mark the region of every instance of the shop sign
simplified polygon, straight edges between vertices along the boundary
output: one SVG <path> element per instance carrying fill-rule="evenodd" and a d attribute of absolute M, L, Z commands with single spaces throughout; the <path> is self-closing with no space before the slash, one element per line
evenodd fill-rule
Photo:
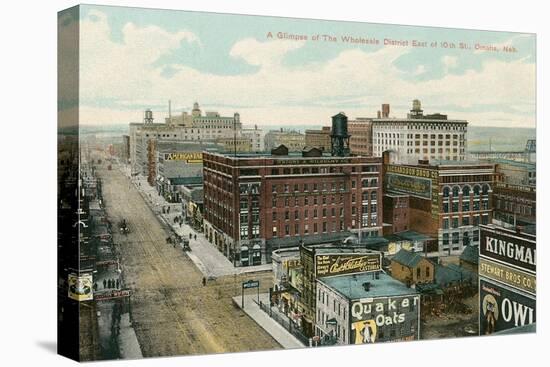
<path fill-rule="evenodd" d="M 377 271 L 381 270 L 381 254 L 377 253 L 373 254 L 353 254 L 349 255 L 335 254 L 330 254 L 316 255 L 315 260 L 315 265 L 316 277 L 332 276 L 337 275 Z"/>

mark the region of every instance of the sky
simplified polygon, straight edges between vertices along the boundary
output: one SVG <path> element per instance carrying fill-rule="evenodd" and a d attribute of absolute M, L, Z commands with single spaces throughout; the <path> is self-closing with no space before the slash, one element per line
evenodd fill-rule
<path fill-rule="evenodd" d="M 535 127 L 536 59 L 535 35 L 529 34 L 317 20 L 232 15 L 168 10 L 82 5 L 79 17 L 62 13 L 60 27 L 74 27 L 74 22 L 80 22 L 80 86 L 78 104 L 61 93 L 59 108 L 66 111 L 79 107 L 80 124 L 101 125 L 140 122 L 145 108 L 153 110 L 156 122 L 163 122 L 168 113 L 168 100 L 172 100 L 172 115 L 191 110 L 194 101 L 199 102 L 202 109 L 228 115 L 239 112 L 244 125 L 328 125 L 332 115 L 342 111 L 350 118 L 375 116 L 382 103 L 390 103 L 392 117 L 405 117 L 414 99 L 420 99 L 425 113 L 443 113 L 454 119 L 464 119 L 477 126 L 513 127 Z M 379 40 L 379 45 L 342 42 L 345 36 Z M 307 40 L 279 39 L 278 33 L 307 36 Z M 384 45 L 384 39 L 409 42 L 407 46 Z M 475 44 L 495 47 L 498 51 L 475 50 Z M 412 47 L 412 40 L 425 43 L 426 47 Z M 322 35 L 331 35 L 337 42 L 329 41 Z M 504 52 L 504 46 L 514 48 L 515 52 Z M 459 48 L 461 42 L 469 45 L 469 49 Z"/>

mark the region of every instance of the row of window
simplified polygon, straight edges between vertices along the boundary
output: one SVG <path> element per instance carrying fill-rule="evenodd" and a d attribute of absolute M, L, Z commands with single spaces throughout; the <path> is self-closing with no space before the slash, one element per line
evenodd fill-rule
<path fill-rule="evenodd" d="M 462 221 L 460 222 L 458 217 L 450 218 L 447 217 L 443 218 L 443 222 L 442 229 L 457 228 L 460 226 L 467 226 L 471 225 L 475 226 L 479 226 L 480 222 L 480 215 L 475 215 L 471 217 L 467 215 L 462 216 Z M 489 215 L 481 215 L 481 224 L 487 225 L 489 221 Z"/>
<path fill-rule="evenodd" d="M 458 201 L 454 201 L 450 204 L 447 200 L 443 204 L 443 212 L 448 213 L 452 212 L 454 213 L 459 212 L 460 205 Z M 483 199 L 481 202 L 481 206 L 479 199 L 474 199 L 472 209 L 474 211 L 485 210 L 489 210 L 489 203 L 488 199 Z M 468 200 L 463 200 L 461 208 L 463 212 L 467 212 L 471 210 L 470 201 Z"/>
<path fill-rule="evenodd" d="M 324 233 L 332 232 L 343 231 L 344 229 L 344 222 L 345 221 L 341 220 L 330 222 L 330 230 L 328 222 L 322 222 L 320 229 L 318 223 L 313 223 L 313 228 L 310 228 L 310 224 L 304 224 L 300 227 L 300 223 L 295 223 L 293 227 L 293 232 L 291 232 L 291 227 L 288 223 L 283 226 L 284 236 L 292 236 L 290 235 L 298 236 L 309 235 L 311 230 L 313 234 Z M 278 226 L 272 226 L 272 236 L 277 238 L 278 234 Z"/>

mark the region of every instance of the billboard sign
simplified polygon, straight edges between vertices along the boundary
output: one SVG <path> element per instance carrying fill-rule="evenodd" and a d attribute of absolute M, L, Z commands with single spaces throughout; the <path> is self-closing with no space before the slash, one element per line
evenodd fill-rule
<path fill-rule="evenodd" d="M 316 277 L 322 277 L 358 273 L 381 270 L 381 253 L 371 253 L 367 254 L 363 253 L 361 254 L 321 254 L 315 256 L 315 271 Z"/>
<path fill-rule="evenodd" d="M 536 294 L 536 276 L 530 273 L 521 271 L 506 265 L 483 258 L 480 258 L 479 267 L 479 274 L 480 276 L 495 280 L 510 286 L 516 288 L 534 295 Z"/>
<path fill-rule="evenodd" d="M 387 174 L 386 178 L 387 180 L 387 190 L 389 191 L 412 195 L 418 197 L 426 199 L 431 199 L 432 183 L 431 179 L 422 178 L 407 176 L 396 174 Z"/>
<path fill-rule="evenodd" d="M 254 288 L 258 288 L 259 286 L 259 281 L 248 280 L 248 281 L 242 283 L 242 288 L 245 289 Z"/>
<path fill-rule="evenodd" d="M 97 301 L 101 301 L 113 299 L 118 298 L 129 297 L 131 294 L 130 290 L 111 290 L 109 291 L 103 292 L 96 294 L 95 299 Z"/>
<path fill-rule="evenodd" d="M 419 339 L 419 311 L 420 300 L 418 295 L 396 297 L 370 298 L 356 300 L 351 303 L 351 317 L 350 344 L 358 344 L 373 343 L 377 341 L 385 341 L 412 340 Z M 407 322 L 411 326 L 407 328 L 403 327 Z"/>
<path fill-rule="evenodd" d="M 171 153 L 164 153 L 164 160 L 167 161 L 184 161 L 187 163 L 202 163 L 202 152 L 175 152 Z"/>
<path fill-rule="evenodd" d="M 531 324 L 536 322 L 536 301 L 535 299 L 513 291 L 505 287 L 481 278 L 480 279 L 480 306 L 479 319 L 480 335 L 489 335 L 495 332 Z"/>
<path fill-rule="evenodd" d="M 480 256 L 496 260 L 534 273 L 536 270 L 536 242 L 527 238 L 508 231 L 480 226 Z"/>
<path fill-rule="evenodd" d="M 69 274 L 68 279 L 68 297 L 74 300 L 79 301 L 85 301 L 93 299 L 93 288 L 92 274 L 83 274 L 79 276 L 76 274 Z"/>

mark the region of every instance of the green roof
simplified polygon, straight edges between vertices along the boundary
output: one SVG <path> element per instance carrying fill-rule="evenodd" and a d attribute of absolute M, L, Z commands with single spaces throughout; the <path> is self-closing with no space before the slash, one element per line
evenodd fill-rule
<path fill-rule="evenodd" d="M 427 235 L 413 231 L 404 231 L 406 232 L 401 232 L 394 234 L 397 236 L 410 241 L 426 241 L 431 239 L 431 237 Z"/>
<path fill-rule="evenodd" d="M 457 265 L 453 264 L 449 264 L 445 266 L 439 264 L 435 264 L 435 269 L 434 274 L 435 278 L 435 282 L 442 287 L 446 287 L 454 284 L 471 281 L 475 281 L 475 274 L 472 272 Z"/>
<path fill-rule="evenodd" d="M 414 289 L 409 288 L 401 282 L 382 272 L 379 272 L 379 279 L 375 278 L 373 273 L 366 273 L 350 275 L 335 276 L 318 279 L 318 282 L 322 283 L 332 288 L 343 296 L 349 300 L 354 300 L 363 298 L 378 297 L 390 297 L 410 295 L 415 295 L 420 294 Z M 364 289 L 363 284 L 369 282 L 371 287 L 368 292 Z"/>
<path fill-rule="evenodd" d="M 460 260 L 462 260 L 468 262 L 472 264 L 478 264 L 479 262 L 479 248 L 476 246 L 466 246 L 460 256 Z"/>
<path fill-rule="evenodd" d="M 424 257 L 416 253 L 403 249 L 399 250 L 391 260 L 408 267 L 416 267 L 418 264 L 423 258 Z"/>

